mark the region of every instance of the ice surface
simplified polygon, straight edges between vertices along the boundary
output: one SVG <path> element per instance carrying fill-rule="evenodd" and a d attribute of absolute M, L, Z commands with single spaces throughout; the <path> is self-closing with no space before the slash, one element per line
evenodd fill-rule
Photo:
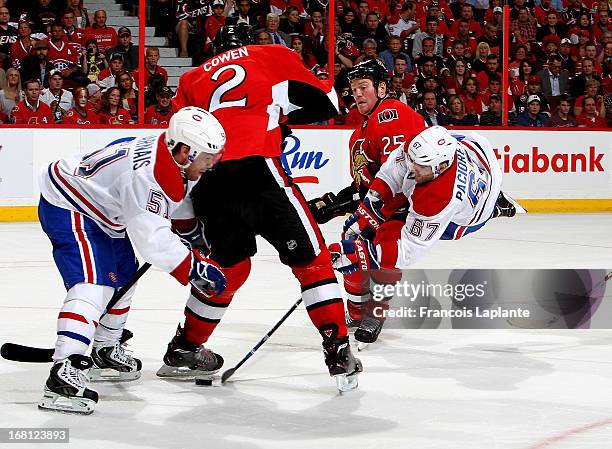
<path fill-rule="evenodd" d="M 367 371 L 361 376 L 359 391 L 338 396 L 333 381 L 326 373 L 318 336 L 302 306 L 234 377 L 225 387 L 213 388 L 155 378 L 165 347 L 181 318 L 187 292 L 169 276 L 153 268 L 144 276 L 137 289 L 127 326 L 136 333 L 130 346 L 144 364 L 142 379 L 133 383 L 94 385 L 102 397 L 95 414 L 85 417 L 42 412 L 35 408 L 50 366 L 0 361 L 0 427 L 70 427 L 71 448 L 197 448 L 310 448 L 503 449 L 608 449 L 612 447 L 612 331 L 480 330 L 384 330 L 380 341 L 359 354 Z M 422 268 L 612 268 L 612 214 L 570 215 L 527 215 L 512 219 L 498 219 L 464 241 L 438 243 L 418 266 Z M 57 312 L 65 293 L 53 263 L 48 241 L 36 223 L 0 224 L 0 340 L 45 347 L 53 346 Z M 299 289 L 289 270 L 278 262 L 273 249 L 262 241 L 250 278 L 238 294 L 209 344 L 231 367 L 267 332 L 299 296 Z M 335 220 L 323 229 L 328 242 L 335 240 L 342 220 Z M 43 447 L 67 447 L 50 444 Z"/>

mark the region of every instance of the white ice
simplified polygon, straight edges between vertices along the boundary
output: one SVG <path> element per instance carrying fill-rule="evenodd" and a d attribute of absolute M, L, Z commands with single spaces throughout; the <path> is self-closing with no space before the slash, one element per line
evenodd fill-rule
<path fill-rule="evenodd" d="M 271 449 L 302 448 L 510 449 L 610 449 L 612 445 L 612 330 L 559 331 L 543 330 L 384 330 L 380 341 L 359 354 L 365 367 L 358 391 L 339 396 L 324 367 L 319 337 L 301 307 L 226 386 L 215 388 L 161 380 L 155 376 L 167 344 L 182 316 L 186 292 L 170 276 L 151 269 L 139 284 L 127 326 L 136 334 L 130 346 L 144 364 L 142 379 L 131 384 L 96 384 L 101 400 L 92 416 L 73 416 L 39 411 L 36 406 L 50 366 L 0 361 L 0 427 L 69 427 L 71 448 L 152 448 Z M 496 220 L 474 235 L 458 242 L 440 242 L 418 266 L 424 268 L 612 268 L 612 214 L 568 215 L 530 215 Z M 37 223 L 0 224 L 0 340 L 44 347 L 53 347 L 57 312 L 65 294 L 51 257 L 50 245 Z M 234 365 L 299 296 L 299 289 L 289 270 L 278 262 L 273 249 L 262 241 L 250 275 L 208 345 L 225 357 L 227 368 Z M 335 240 L 342 221 L 336 220 L 323 228 L 327 241 Z M 41 447 L 32 445 L 5 445 L 0 447 Z M 42 447 L 68 447 L 51 444 Z"/>

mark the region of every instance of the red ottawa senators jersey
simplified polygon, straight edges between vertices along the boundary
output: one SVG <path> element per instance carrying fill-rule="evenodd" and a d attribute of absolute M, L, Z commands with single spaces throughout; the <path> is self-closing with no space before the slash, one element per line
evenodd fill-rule
<path fill-rule="evenodd" d="M 172 117 L 174 113 L 171 109 L 166 111 L 162 111 L 157 105 L 151 105 L 145 112 L 145 124 L 163 125 L 168 126 L 170 118 Z"/>
<path fill-rule="evenodd" d="M 72 108 L 63 115 L 62 120 L 62 124 L 73 124 L 77 125 L 98 124 L 99 122 L 99 116 L 93 111 L 89 109 L 86 109 L 86 113 L 84 116 L 74 108 Z"/>
<path fill-rule="evenodd" d="M 49 41 L 49 45 L 48 60 L 54 65 L 55 69 L 64 70 L 74 65 L 79 65 L 79 58 L 80 54 L 74 44 L 62 40 L 59 44 Z"/>
<path fill-rule="evenodd" d="M 115 114 L 103 112 L 99 112 L 98 115 L 99 121 L 97 122 L 101 124 L 120 125 L 128 125 L 131 118 L 129 111 L 123 108 L 119 108 Z"/>
<path fill-rule="evenodd" d="M 426 127 L 423 117 L 417 113 L 411 108 L 398 100 L 390 98 L 384 98 L 374 109 L 360 127 L 355 130 L 350 139 L 351 172 L 355 185 L 362 194 L 366 192 L 381 166 L 387 159 L 391 152 L 405 142 L 410 142 L 419 131 Z"/>
<path fill-rule="evenodd" d="M 14 124 L 53 124 L 54 122 L 53 114 L 49 106 L 40 100 L 39 99 L 35 110 L 29 107 L 24 100 L 18 103 L 13 109 L 10 114 Z"/>
<path fill-rule="evenodd" d="M 332 86 L 321 81 L 305 68 L 297 53 L 285 47 L 276 45 L 249 45 L 224 52 L 210 59 L 200 66 L 182 75 L 173 102 L 175 111 L 187 106 L 196 106 L 210 111 L 220 122 L 225 129 L 227 141 L 222 160 L 233 160 L 256 155 L 268 157 L 279 157 L 281 152 L 281 129 L 278 122 L 282 115 L 287 117 L 286 124 L 305 124 L 328 119 L 338 114 L 338 98 Z"/>

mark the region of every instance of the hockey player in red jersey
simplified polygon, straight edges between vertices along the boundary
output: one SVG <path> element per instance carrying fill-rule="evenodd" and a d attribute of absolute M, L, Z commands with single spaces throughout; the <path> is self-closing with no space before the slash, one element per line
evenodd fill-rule
<path fill-rule="evenodd" d="M 85 155 L 79 154 L 53 162 L 40 173 L 41 198 L 38 211 L 42 228 L 52 242 L 54 259 L 66 289 L 66 296 L 57 320 L 57 338 L 51 371 L 45 385 L 39 408 L 73 413 L 88 414 L 93 413 L 99 395 L 88 387 L 89 377 L 107 380 L 133 380 L 140 377 L 141 361 L 126 353 L 121 343 L 122 331 L 126 322 L 134 288 L 129 289 L 118 301 L 107 310 L 115 291 L 128 283 L 138 268 L 134 247 L 146 261 L 167 272 L 183 285 L 189 284 L 202 294 L 222 293 L 227 281 L 218 266 L 195 250 L 189 250 L 171 230 L 170 217 L 185 197 L 187 180 L 195 181 L 218 160 L 225 142 L 225 135 L 219 122 L 208 112 L 192 106 L 177 112 L 171 120 L 166 133 L 138 138 L 130 137 L 119 139 L 96 151 Z M 211 351 L 200 348 L 193 364 L 206 363 L 211 369 L 222 363 Z M 89 346 L 93 343 L 91 358 L 86 356 Z"/>
<path fill-rule="evenodd" d="M 203 221 L 212 258 L 221 266 L 228 280 L 227 289 L 223 294 L 206 298 L 193 289 L 185 310 L 185 327 L 180 329 L 169 345 L 161 372 L 168 373 L 168 369 L 188 365 L 180 361 L 183 349 L 196 347 L 207 341 L 239 288 L 246 280 L 250 271 L 250 259 L 256 252 L 255 236 L 260 235 L 273 245 L 278 252 L 282 263 L 289 266 L 301 285 L 303 300 L 309 315 L 322 337 L 326 365 L 341 391 L 356 387 L 361 364 L 351 353 L 344 316 L 341 291 L 332 268 L 329 251 L 300 191 L 283 169 L 280 158 L 284 127 L 279 123 L 284 116 L 288 125 L 326 120 L 337 114 L 338 98 L 334 91 L 306 69 L 296 53 L 284 47 L 275 45 L 243 45 L 251 42 L 250 27 L 243 25 L 229 25 L 221 28 L 215 41 L 217 55 L 181 77 L 174 100 L 176 109 L 190 104 L 206 108 L 218 118 L 227 133 L 227 142 L 222 160 L 215 170 L 201 179 L 191 192 L 195 214 Z"/>
<path fill-rule="evenodd" d="M 318 222 L 325 222 L 336 216 L 354 212 L 360 202 L 365 196 L 380 167 L 384 164 L 391 152 L 410 139 L 425 126 L 423 118 L 407 105 L 388 96 L 390 79 L 386 68 L 374 58 L 357 65 L 347 74 L 358 111 L 365 117 L 363 124 L 352 133 L 349 145 L 353 183 L 336 195 L 329 193 L 320 198 L 310 201 L 309 204 Z M 347 324 L 351 327 L 356 327 L 355 337 L 359 342 L 370 343 L 376 340 L 385 320 L 372 315 L 373 302 L 370 288 L 371 274 L 359 271 L 344 275 L 344 286 L 347 293 Z M 397 209 L 392 218 L 382 229 L 381 234 L 388 228 L 401 227 L 406 214 L 405 197 L 398 195 L 395 205 L 388 205 Z M 392 282 L 399 274 L 395 272 L 378 271 L 371 273 L 374 282 Z"/>

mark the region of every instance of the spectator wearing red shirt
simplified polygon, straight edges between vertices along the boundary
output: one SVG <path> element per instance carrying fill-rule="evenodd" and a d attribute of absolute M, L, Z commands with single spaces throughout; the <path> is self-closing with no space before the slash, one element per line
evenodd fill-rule
<path fill-rule="evenodd" d="M 157 103 L 148 107 L 145 113 L 145 124 L 161 125 L 168 126 L 170 119 L 174 113 L 172 109 L 171 99 L 174 95 L 172 89 L 166 86 L 162 86 L 158 90 L 156 95 Z"/>
<path fill-rule="evenodd" d="M 408 67 L 408 63 L 406 55 L 399 55 L 394 58 L 393 70 L 389 75 L 401 77 L 402 81 L 402 88 L 407 90 L 411 89 L 414 84 L 415 80 L 413 75 L 407 71 Z"/>
<path fill-rule="evenodd" d="M 67 111 L 64 115 L 62 121 L 63 124 L 78 125 L 90 125 L 99 123 L 99 117 L 93 110 L 88 108 L 89 103 L 88 100 L 89 95 L 86 87 L 77 87 L 74 91 L 74 100 L 75 102 L 74 107 Z"/>
<path fill-rule="evenodd" d="M 145 107 L 147 107 L 155 103 L 155 94 L 158 88 L 167 84 L 168 76 L 167 71 L 162 67 L 157 64 L 160 58 L 160 53 L 158 47 L 147 47 L 145 52 L 144 77 Z M 138 70 L 134 72 L 134 78 L 138 84 L 139 81 L 139 72 Z"/>
<path fill-rule="evenodd" d="M 535 6 L 534 11 L 533 9 L 533 14 L 537 22 L 541 26 L 545 26 L 547 23 L 547 18 L 550 12 L 554 13 L 560 19 L 558 12 L 553 8 L 551 6 L 551 0 L 540 0 L 540 4 Z"/>
<path fill-rule="evenodd" d="M 378 16 L 381 21 L 386 22 L 391 18 L 391 14 L 388 2 L 384 0 L 368 0 L 369 12 L 375 12 Z"/>
<path fill-rule="evenodd" d="M 520 7 L 517 18 L 511 21 L 510 30 L 516 42 L 521 43 L 531 42 L 535 41 L 536 35 L 536 31 L 535 20 L 531 16 L 527 7 Z"/>
<path fill-rule="evenodd" d="M 468 78 L 464 80 L 463 89 L 464 93 L 461 97 L 464 103 L 466 112 L 469 114 L 481 114 L 483 110 L 483 102 L 482 95 L 478 93 L 478 86 L 476 80 L 473 78 Z"/>
<path fill-rule="evenodd" d="M 51 37 L 49 41 L 49 46 L 48 59 L 53 64 L 55 69 L 60 71 L 64 79 L 74 79 L 74 77 L 83 78 L 80 68 L 80 45 L 75 45 L 68 42 L 65 38 L 65 33 L 62 25 L 58 23 L 52 25 L 51 30 L 52 30 Z"/>
<path fill-rule="evenodd" d="M 32 51 L 34 42 L 31 38 L 31 27 L 28 21 L 20 21 L 18 27 L 18 34 L 17 41 L 12 44 L 9 51 L 9 64 L 13 67 L 19 70 L 21 67 L 21 63 Z"/>
<path fill-rule="evenodd" d="M 463 89 L 462 87 L 465 80 L 470 77 L 469 69 L 468 71 L 465 60 L 462 58 L 457 60 L 456 59 L 454 66 L 450 71 L 447 76 L 443 77 L 443 85 L 446 91 L 450 95 L 463 95 Z"/>
<path fill-rule="evenodd" d="M 213 0 L 212 5 L 212 15 L 206 18 L 204 25 L 205 38 L 204 49 L 206 51 L 210 51 L 218 30 L 224 25 L 226 19 L 224 15 L 225 4 L 224 0 Z"/>
<path fill-rule="evenodd" d="M 455 35 L 448 39 L 447 49 L 451 47 L 454 42 L 462 42 L 465 48 L 464 53 L 465 57 L 471 59 L 475 53 L 477 45 L 476 39 L 470 35 L 469 26 L 469 22 L 462 19 L 456 21 L 457 27 L 457 31 Z"/>
<path fill-rule="evenodd" d="M 489 83 L 489 80 L 491 77 L 500 76 L 499 71 L 499 59 L 497 55 L 491 54 L 486 58 L 486 70 L 481 71 L 476 75 L 476 79 L 479 91 L 481 93 L 485 91 Z"/>
<path fill-rule="evenodd" d="M 30 79 L 24 83 L 25 99 L 17 104 L 10 113 L 11 122 L 15 124 L 28 124 L 32 125 L 43 124 L 51 124 L 55 122 L 50 107 L 40 100 L 41 88 L 41 84 L 39 80 L 35 79 Z"/>
<path fill-rule="evenodd" d="M 315 57 L 308 51 L 304 48 L 304 44 L 303 39 L 301 35 L 292 35 L 291 38 L 291 47 L 300 57 L 304 65 L 308 70 L 312 70 L 317 63 Z"/>
<path fill-rule="evenodd" d="M 605 109 L 604 104 L 603 97 L 600 93 L 600 82 L 594 78 L 590 80 L 586 81 L 585 88 L 585 95 L 580 96 L 575 99 L 574 104 L 574 108 L 573 112 L 575 117 L 578 117 L 583 111 L 583 100 L 588 97 L 593 97 L 596 101 L 596 109 L 599 115 L 605 115 Z"/>
<path fill-rule="evenodd" d="M 481 36 L 483 32 L 481 25 L 473 17 L 474 13 L 472 5 L 465 4 L 461 7 L 460 18 L 453 23 L 450 28 L 450 35 L 457 38 L 459 24 L 463 21 L 467 22 L 470 35 L 475 38 Z"/>
<path fill-rule="evenodd" d="M 77 27 L 75 24 L 75 13 L 72 8 L 68 8 L 62 13 L 61 22 L 64 29 L 66 40 L 71 43 L 76 45 L 79 52 L 81 48 L 85 43 L 85 30 Z"/>
<path fill-rule="evenodd" d="M 102 96 L 102 103 L 99 115 L 99 123 L 109 125 L 126 125 L 131 123 L 130 112 L 120 106 L 121 98 L 121 94 L 118 87 L 110 87 Z"/>
<path fill-rule="evenodd" d="M 118 36 L 115 29 L 106 25 L 107 17 L 106 11 L 102 10 L 97 10 L 94 15 L 94 22 L 92 26 L 86 29 L 87 39 L 95 39 L 98 44 L 99 49 L 103 54 L 108 49 L 116 45 L 118 41 Z"/>
<path fill-rule="evenodd" d="M 450 33 L 443 14 L 440 13 L 440 8 L 438 4 L 430 3 L 428 7 L 428 11 L 426 16 L 421 18 L 419 22 L 420 28 L 422 30 L 426 30 L 427 22 L 432 19 L 435 19 L 438 25 L 436 29 L 436 33 L 446 36 L 448 36 Z"/>
<path fill-rule="evenodd" d="M 102 92 L 100 88 L 97 84 L 91 84 L 87 85 L 88 96 L 87 109 L 98 114 L 100 110 L 101 106 L 102 96 Z"/>
<path fill-rule="evenodd" d="M 610 14 L 608 10 L 598 10 L 596 22 L 593 27 L 591 36 L 593 40 L 597 43 L 604 43 L 603 37 L 605 33 L 612 30 L 612 26 L 609 13 Z"/>
<path fill-rule="evenodd" d="M 606 122 L 598 113 L 596 109 L 596 98 L 587 96 L 582 100 L 583 112 L 576 119 L 579 127 L 598 128 L 604 128 L 607 126 Z"/>

